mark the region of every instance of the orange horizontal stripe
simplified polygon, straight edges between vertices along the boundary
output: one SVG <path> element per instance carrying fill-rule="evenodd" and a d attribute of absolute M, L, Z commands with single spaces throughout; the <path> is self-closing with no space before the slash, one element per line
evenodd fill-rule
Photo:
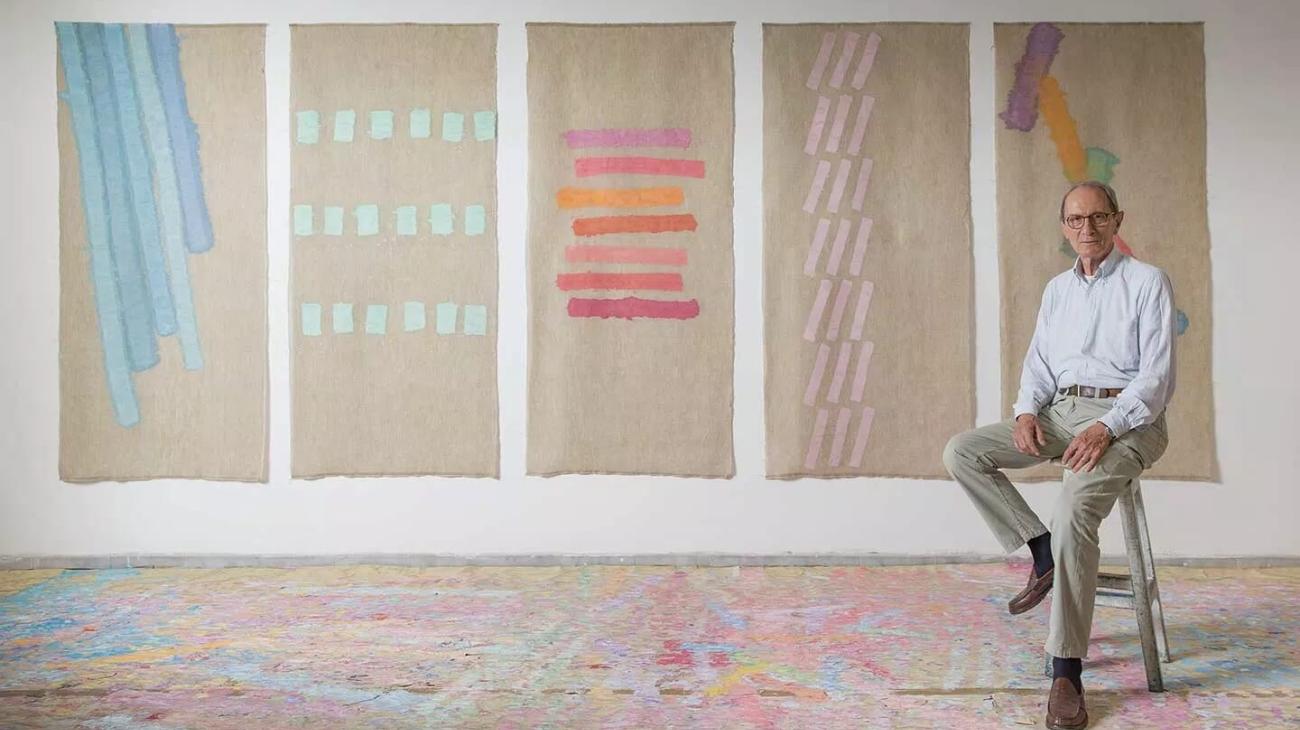
<path fill-rule="evenodd" d="M 682 275 L 676 273 L 619 273 L 581 272 L 558 274 L 556 282 L 559 289 L 565 291 L 585 289 L 682 291 L 683 287 Z"/>
<path fill-rule="evenodd" d="M 565 257 L 568 262 L 638 263 L 643 264 L 687 265 L 687 251 L 681 248 L 671 248 L 624 246 L 583 245 L 572 245 L 565 248 Z"/>
<path fill-rule="evenodd" d="M 684 202 L 684 191 L 679 187 L 623 188 L 579 188 L 565 187 L 556 194 L 557 205 L 562 209 L 569 209 L 587 207 L 610 207 L 614 208 L 680 205 Z"/>
<path fill-rule="evenodd" d="M 579 236 L 590 236 L 623 233 L 655 233 L 685 231 L 695 231 L 698 223 L 692 214 L 680 215 L 634 215 L 578 218 L 573 221 L 572 226 L 574 233 Z"/>

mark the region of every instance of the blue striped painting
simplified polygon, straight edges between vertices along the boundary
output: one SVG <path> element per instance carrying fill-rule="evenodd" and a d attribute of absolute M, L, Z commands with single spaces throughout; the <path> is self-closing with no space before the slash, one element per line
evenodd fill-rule
<path fill-rule="evenodd" d="M 56 23 L 59 56 L 67 88 L 59 97 L 70 111 L 78 157 L 82 202 L 86 224 L 92 290 L 109 394 L 116 422 L 125 428 L 138 424 L 141 416 L 132 375 L 158 365 L 160 338 L 175 337 L 186 370 L 200 370 L 203 364 L 187 256 L 211 250 L 214 240 L 201 177 L 198 132 L 189 112 L 180 60 L 180 40 L 173 25 L 70 23 Z"/>

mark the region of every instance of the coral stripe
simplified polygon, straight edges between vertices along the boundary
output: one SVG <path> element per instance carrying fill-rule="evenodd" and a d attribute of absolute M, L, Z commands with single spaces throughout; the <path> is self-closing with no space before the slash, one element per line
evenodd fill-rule
<path fill-rule="evenodd" d="M 577 236 L 590 236 L 623 233 L 654 233 L 688 231 L 695 231 L 698 223 L 692 214 L 677 214 L 675 215 L 633 215 L 578 218 L 573 221 L 572 228 Z"/>
<path fill-rule="evenodd" d="M 579 177 L 587 177 L 608 174 L 640 174 L 674 176 L 697 178 L 705 178 L 705 166 L 703 160 L 646 157 L 642 156 L 608 156 L 606 157 L 580 157 L 574 160 L 575 175 Z"/>
<path fill-rule="evenodd" d="M 590 317 L 632 319 L 639 318 L 662 319 L 690 319 L 698 316 L 700 309 L 698 300 L 651 300 L 634 297 L 614 299 L 571 298 L 568 303 L 567 311 L 570 317 Z"/>
<path fill-rule="evenodd" d="M 644 264 L 687 265 L 687 250 L 680 248 L 668 248 L 625 246 L 572 245 L 565 248 L 566 261 L 573 262 L 638 263 Z"/>
<path fill-rule="evenodd" d="M 597 272 L 581 272 L 577 273 L 562 273 L 557 276 L 556 285 L 563 291 L 590 289 L 650 290 L 681 291 L 683 287 L 682 275 L 675 273 L 619 273 Z"/>

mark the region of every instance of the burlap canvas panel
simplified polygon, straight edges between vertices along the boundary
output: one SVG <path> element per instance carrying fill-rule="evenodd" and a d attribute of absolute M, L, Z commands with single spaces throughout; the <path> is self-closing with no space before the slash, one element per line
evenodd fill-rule
<path fill-rule="evenodd" d="M 773 478 L 871 476 L 946 477 L 941 454 L 948 437 L 974 425 L 972 273 L 969 173 L 968 25 L 960 24 L 883 23 L 764 26 L 764 230 L 767 475 Z"/>
<path fill-rule="evenodd" d="M 1218 478 L 1214 421 L 1209 240 L 1206 204 L 1206 153 L 1203 27 L 1200 23 L 1126 24 L 1039 23 L 995 25 L 997 118 L 995 122 L 1004 414 L 1009 418 L 1046 281 L 1073 265 L 1074 255 L 1062 236 L 1058 223 L 1060 197 L 1073 181 L 1092 178 L 1112 184 L 1126 213 L 1116 247 L 1166 271 L 1173 282 L 1180 332 L 1175 342 L 1177 386 L 1167 412 L 1170 446 L 1146 476 L 1165 479 L 1214 480 Z M 1045 465 L 1016 475 L 1025 481 L 1060 478 L 1060 467 Z"/>
<path fill-rule="evenodd" d="M 727 477 L 734 475 L 732 437 L 733 309 L 732 205 L 733 107 L 732 24 L 584 25 L 529 24 L 528 96 L 530 144 L 528 474 L 619 473 Z"/>
<path fill-rule="evenodd" d="M 292 473 L 296 478 L 335 475 L 446 475 L 492 477 L 498 476 L 496 154 L 496 27 L 492 25 L 406 25 L 308 25 L 291 27 L 291 198 L 292 268 Z"/>
<path fill-rule="evenodd" d="M 59 23 L 58 46 L 60 201 L 60 478 L 69 481 L 133 480 L 169 477 L 265 482 L 267 476 L 266 199 L 264 26 L 195 26 Z"/>

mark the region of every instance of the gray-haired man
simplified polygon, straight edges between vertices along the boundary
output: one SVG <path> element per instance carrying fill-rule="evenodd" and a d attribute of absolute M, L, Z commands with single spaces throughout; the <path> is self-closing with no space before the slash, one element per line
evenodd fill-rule
<path fill-rule="evenodd" d="M 1038 604 L 1054 588 L 1046 649 L 1054 658 L 1046 721 L 1048 728 L 1083 728 L 1088 724 L 1080 674 L 1090 635 L 1099 557 L 1098 528 L 1123 489 L 1163 454 L 1168 440 L 1163 412 L 1174 389 L 1175 312 L 1171 282 L 1162 270 L 1122 254 L 1113 243 L 1123 219 L 1114 191 L 1102 182 L 1090 181 L 1075 185 L 1064 196 L 1060 210 L 1061 230 L 1079 257 L 1071 269 L 1053 278 L 1045 289 L 1032 340 L 1025 359 L 1013 419 L 953 436 L 944 452 L 945 466 L 963 487 L 1008 553 L 1027 543 L 1035 560 L 1025 588 L 1007 604 L 1011 614 L 1024 613 Z M 1000 469 L 1026 467 L 1058 457 L 1067 469 L 1052 520 L 1055 536 L 1047 530 Z"/>

